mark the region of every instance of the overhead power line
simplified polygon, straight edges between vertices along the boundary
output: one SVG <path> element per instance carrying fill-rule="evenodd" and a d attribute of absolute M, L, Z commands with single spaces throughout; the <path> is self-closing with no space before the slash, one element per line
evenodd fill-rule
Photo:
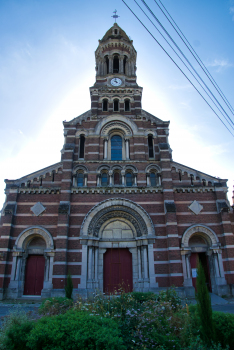
<path fill-rule="evenodd" d="M 141 0 L 142 2 L 154 18 L 164 31 L 166 34 L 176 47 L 179 52 L 183 56 L 190 66 L 195 73 L 202 82 L 206 88 L 218 104 L 223 111 L 227 117 L 227 118 L 224 116 L 222 112 L 221 113 L 232 128 L 234 129 L 234 124 L 233 122 L 227 113 L 219 102 L 215 96 L 204 81 L 193 66 L 176 43 L 168 32 L 158 19 L 153 12 L 149 7 L 144 0 Z M 197 59 L 195 58 L 198 63 L 199 63 Z M 213 103 L 215 102 L 211 99 Z M 225 104 L 227 103 L 224 100 Z M 221 110 L 218 107 L 219 111 Z M 220 93 L 218 94 L 222 97 L 220 94 Z M 134 0 L 135 2 L 137 1 L 135 0 Z M 200 86 L 202 85 L 200 84 L 199 84 Z M 231 121 L 231 125 L 230 123 Z"/>
<path fill-rule="evenodd" d="M 136 18 L 146 30 L 157 43 L 166 54 L 172 61 L 177 67 L 181 72 L 194 88 L 202 98 L 215 114 L 228 131 L 230 132 L 233 137 L 234 137 L 234 135 L 229 129 L 227 126 L 219 116 L 209 103 L 201 93 L 187 76 L 174 60 L 164 48 L 150 31 L 143 23 L 139 18 L 128 5 L 124 0 L 122 0 L 122 1 L 130 11 Z"/>
<path fill-rule="evenodd" d="M 219 107 L 220 106 L 223 109 L 222 107 L 216 98 L 212 93 L 200 76 L 194 68 L 180 49 L 160 22 L 157 20 L 170 39 L 188 63 L 198 77 L 203 83 L 207 89 L 207 90 L 204 88 L 200 82 L 192 72 L 186 64 L 175 50 L 164 36 L 156 26 L 141 7 L 136 0 L 134 0 L 134 1 L 155 28 L 167 43 L 173 51 L 185 66 L 203 90 L 211 100 L 222 115 L 234 131 L 234 125 L 232 125 L 220 109 Z M 217 105 L 213 99 L 214 97 L 215 101 L 220 105 L 218 106 Z M 211 97 L 207 91 L 208 90 L 213 97 Z M 228 116 L 226 112 L 224 110 L 224 113 Z"/>
<path fill-rule="evenodd" d="M 234 112 L 234 109 L 214 79 L 198 55 L 181 30 L 171 16 L 165 7 L 162 3 L 161 0 L 158 0 L 164 9 L 166 11 L 164 12 L 156 0 L 154 0 L 157 5 L 167 19 L 178 35 L 184 43 L 196 60 L 197 57 L 197 61 L 200 66 L 208 76 L 209 79 L 212 80 L 213 83 L 211 84 L 215 85 L 217 90 L 219 90 L 220 94 L 224 97 L 223 98 L 229 106 L 231 111 Z M 165 13 L 166 12 L 167 13 L 170 18 L 171 19 L 169 19 Z M 174 26 L 171 22 L 171 20 L 174 24 Z M 178 32 L 177 30 L 178 28 Z M 190 50 L 191 48 L 191 52 Z"/>

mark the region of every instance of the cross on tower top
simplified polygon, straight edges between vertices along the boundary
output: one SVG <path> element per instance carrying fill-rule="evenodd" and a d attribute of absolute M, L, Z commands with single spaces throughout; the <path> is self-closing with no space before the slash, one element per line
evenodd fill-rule
<path fill-rule="evenodd" d="M 112 12 L 114 13 L 114 15 L 110 17 L 113 17 L 115 19 L 115 23 L 116 23 L 116 19 L 119 17 L 121 17 L 116 14 L 117 12 L 117 10 L 116 10 Z"/>

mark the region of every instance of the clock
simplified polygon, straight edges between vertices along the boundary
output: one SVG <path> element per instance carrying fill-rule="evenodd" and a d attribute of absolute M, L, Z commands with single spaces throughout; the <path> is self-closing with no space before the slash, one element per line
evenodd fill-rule
<path fill-rule="evenodd" d="M 113 78 L 113 80 L 112 78 L 110 82 L 112 86 L 120 86 L 122 84 L 122 80 L 119 78 Z"/>

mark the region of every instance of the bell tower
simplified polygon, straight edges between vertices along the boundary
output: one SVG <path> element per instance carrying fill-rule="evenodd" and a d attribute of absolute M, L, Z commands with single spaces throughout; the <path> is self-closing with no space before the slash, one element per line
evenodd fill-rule
<path fill-rule="evenodd" d="M 117 113 L 127 115 L 135 115 L 141 113 L 141 102 L 142 88 L 138 86 L 136 79 L 136 61 L 137 53 L 133 45 L 133 42 L 127 35 L 118 25 L 116 22 L 114 25 L 109 29 L 101 40 L 99 40 L 99 45 L 95 52 L 96 68 L 96 81 L 93 87 L 90 88 L 92 116 L 100 117 L 112 113 Z"/>

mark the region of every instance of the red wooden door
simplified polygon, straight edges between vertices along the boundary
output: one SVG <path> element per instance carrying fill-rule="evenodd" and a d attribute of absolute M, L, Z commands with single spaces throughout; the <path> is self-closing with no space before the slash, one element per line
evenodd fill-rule
<path fill-rule="evenodd" d="M 118 292 L 120 292 L 120 288 L 123 288 L 127 292 L 131 292 L 133 289 L 132 263 L 132 255 L 127 248 L 112 248 L 107 250 L 104 256 L 104 292 L 107 294 Z"/>
<path fill-rule="evenodd" d="M 25 275 L 24 295 L 41 295 L 41 291 L 43 288 L 44 274 L 45 260 L 44 256 L 38 255 L 30 255 L 27 260 Z"/>
<path fill-rule="evenodd" d="M 205 275 L 206 279 L 206 283 L 209 291 L 211 292 L 212 291 L 210 277 L 209 266 L 207 256 L 205 253 L 192 253 L 191 256 L 190 260 L 192 275 L 192 282 L 195 289 L 197 292 L 196 285 L 196 271 L 199 261 L 200 261 L 204 270 Z"/>

